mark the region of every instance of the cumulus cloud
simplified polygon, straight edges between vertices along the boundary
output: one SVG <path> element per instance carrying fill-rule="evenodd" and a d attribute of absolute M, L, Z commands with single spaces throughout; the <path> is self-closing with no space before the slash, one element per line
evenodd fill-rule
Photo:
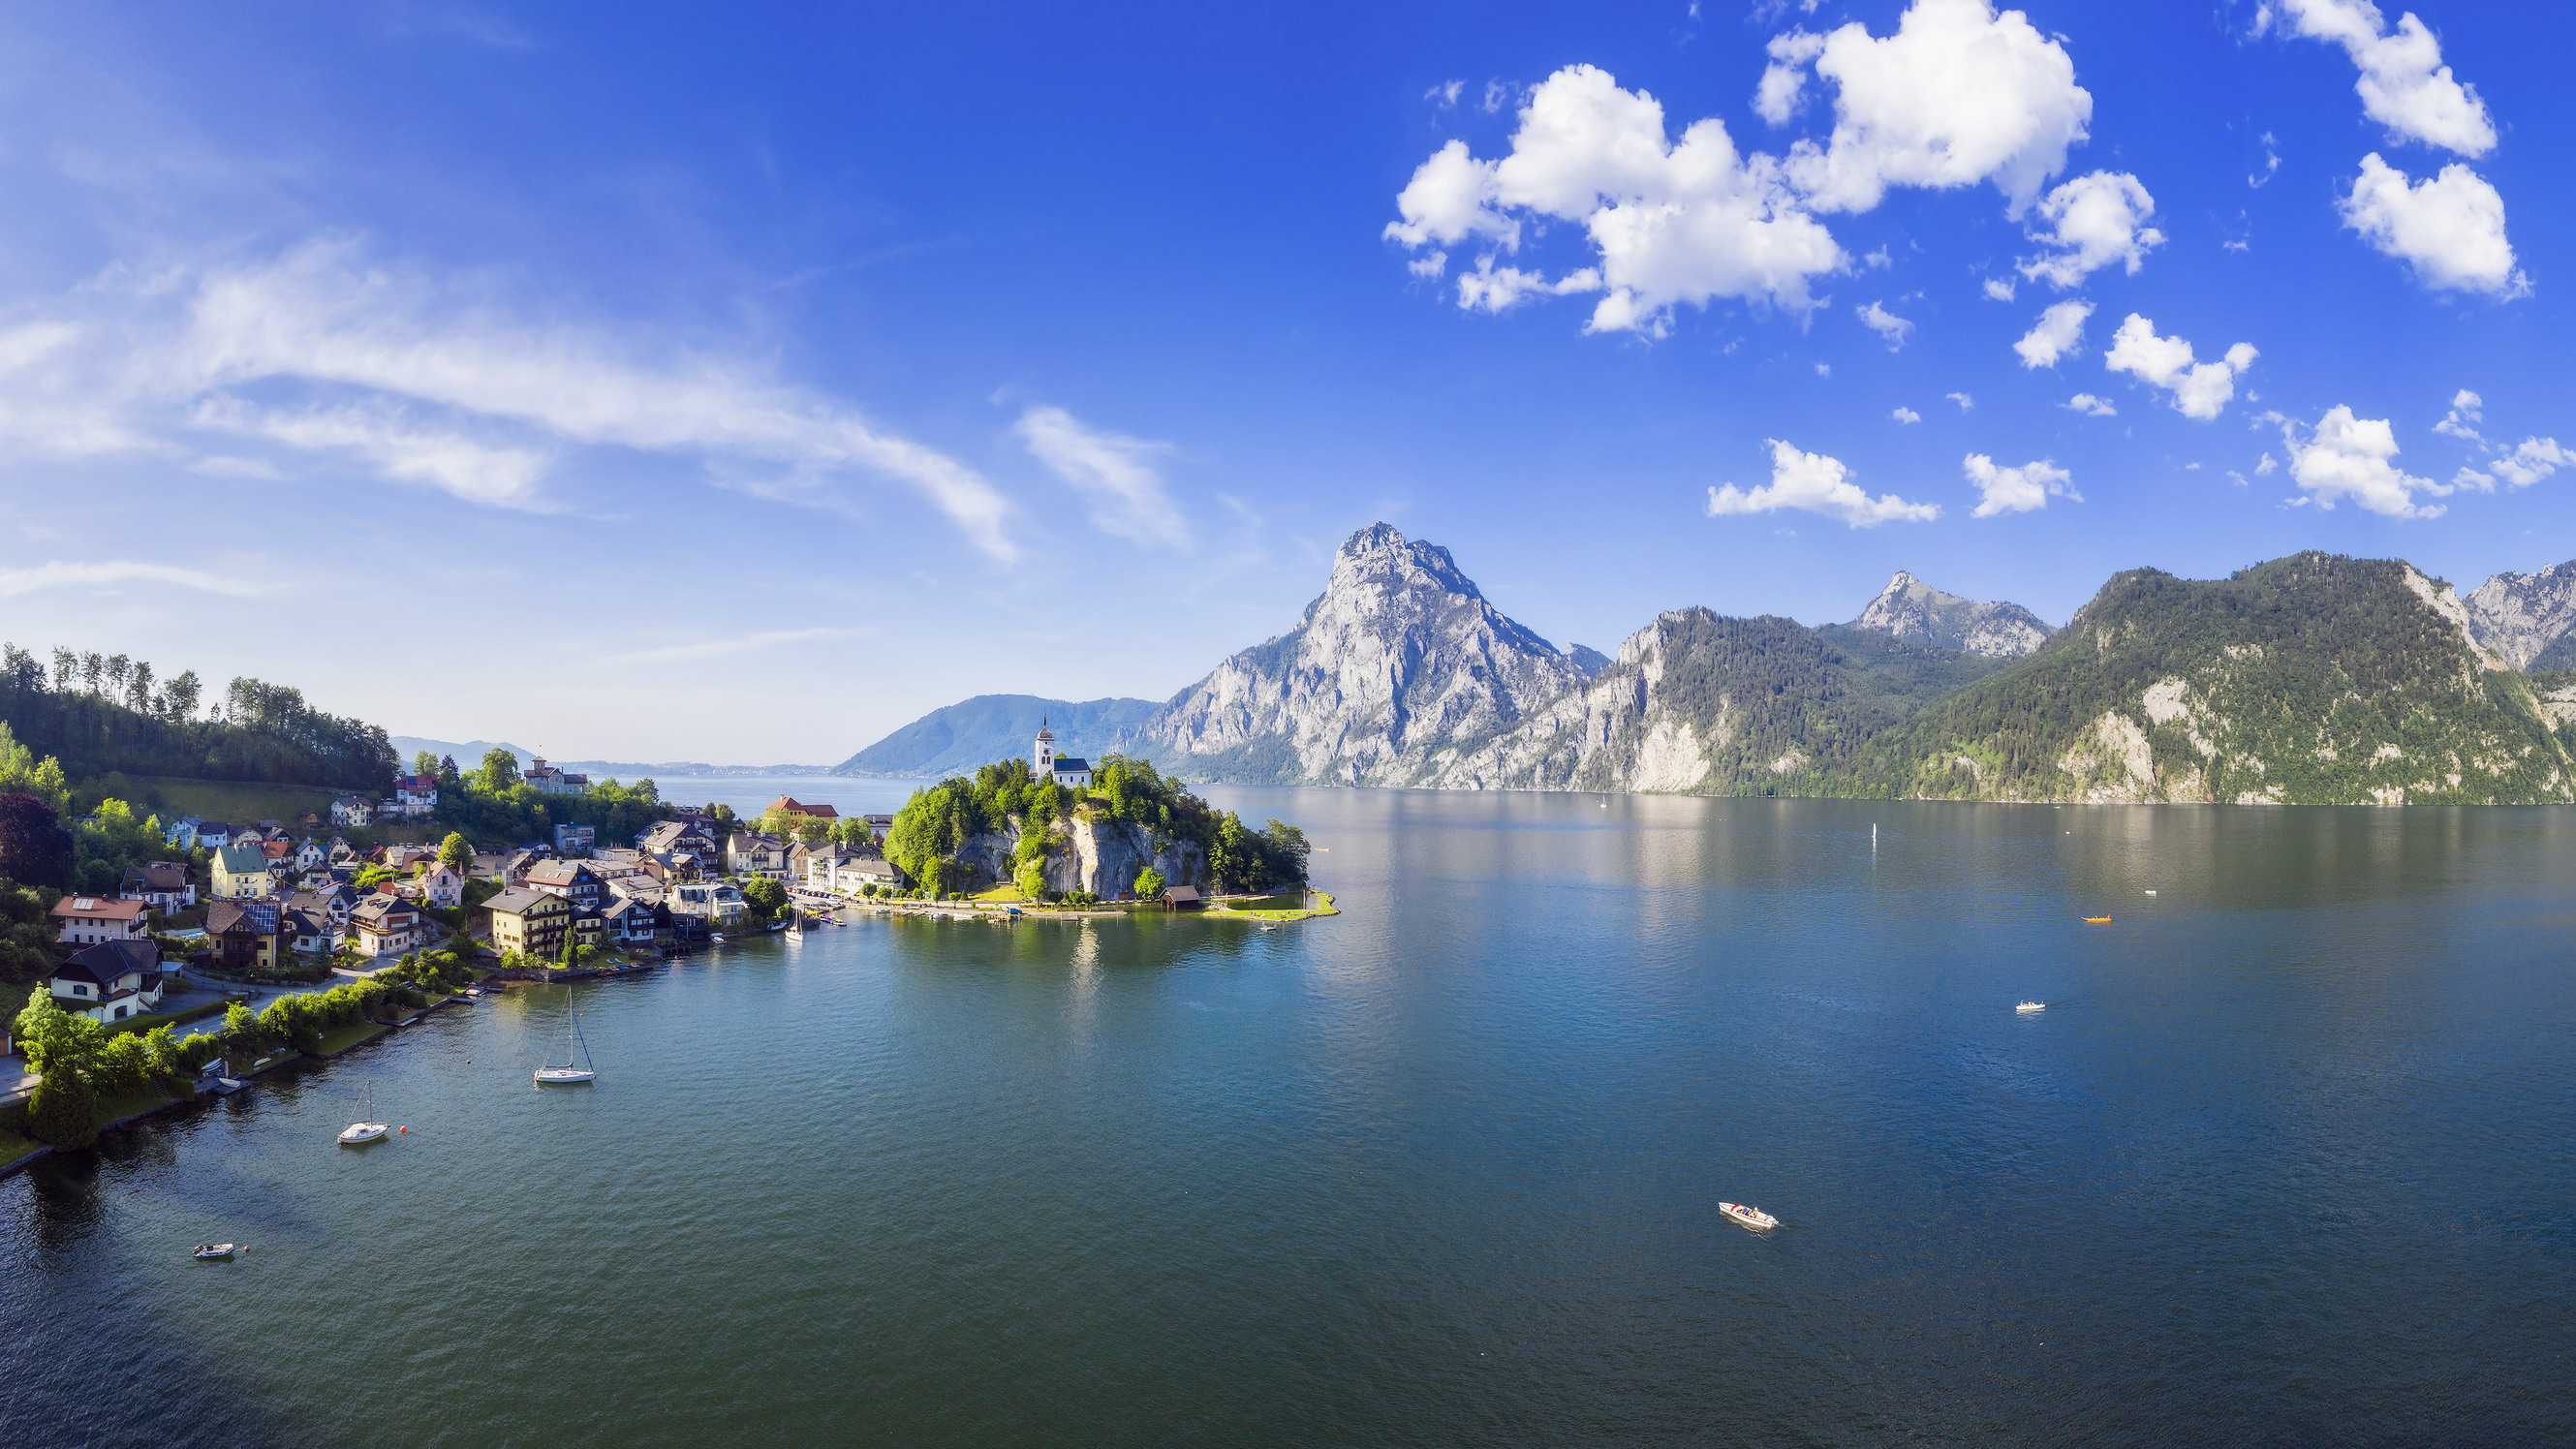
<path fill-rule="evenodd" d="M 1457 283 L 1459 302 L 1463 309 L 1500 313 L 1534 296 L 1560 295 L 1599 290 L 1601 284 L 1598 272 L 1588 268 L 1552 281 L 1541 274 L 1508 266 L 1497 266 L 1489 255 L 1480 259 L 1476 270 L 1460 274 Z"/>
<path fill-rule="evenodd" d="M 2497 135 L 2485 104 L 2472 87 L 2457 80 L 2441 59 L 2439 42 L 2415 14 L 2404 13 L 2393 31 L 2387 28 L 2382 13 L 2368 0 L 2277 0 L 2291 33 L 2340 45 L 2359 69 L 2357 88 L 2366 114 L 2396 137 L 2442 147 L 2467 156 L 2481 156 L 2496 145 Z"/>
<path fill-rule="evenodd" d="M 2332 509 L 2339 499 L 2348 498 L 2364 509 L 2395 518 L 2431 518 L 2443 513 L 2443 506 L 2418 504 L 2413 495 L 2419 491 L 2437 495 L 2451 492 L 2450 487 L 2405 473 L 2392 463 L 2399 451 L 2390 421 L 2358 419 L 2348 405 L 2336 405 L 2304 434 L 2296 422 L 2283 424 L 2291 477 L 2320 508 Z"/>
<path fill-rule="evenodd" d="M 1836 85 L 1835 127 L 1823 147 L 1804 140 L 1793 147 L 1787 164 L 1794 182 L 1818 210 L 1865 211 L 1876 205 L 1890 186 L 1954 188 L 1990 181 L 2003 193 L 2014 215 L 2026 208 L 2087 132 L 2093 100 L 2075 81 L 2073 62 L 2061 46 L 2035 29 L 2021 11 L 1996 12 L 1988 0 L 1918 0 L 1903 13 L 1894 34 L 1875 38 L 1858 21 L 1836 28 L 1812 49 L 1814 74 Z M 1773 67 L 1802 64 L 1796 53 L 1774 54 Z M 1796 93 L 1766 73 L 1765 85 Z"/>
<path fill-rule="evenodd" d="M 2364 157 L 2358 177 L 2338 205 L 2344 223 L 2385 254 L 2407 262 L 2422 283 L 2437 290 L 2475 291 L 2502 297 L 2520 296 L 2529 290 L 2528 278 L 2515 268 L 2515 254 L 2506 236 L 2503 200 L 2493 186 L 2464 164 L 2452 163 L 2419 184 L 2374 153 Z"/>
<path fill-rule="evenodd" d="M 1880 336 L 1892 351 L 1900 349 L 1909 338 L 1915 327 L 1913 322 L 1888 312 L 1878 301 L 1872 301 L 1856 309 L 1856 314 L 1862 323 Z"/>
<path fill-rule="evenodd" d="M 1594 263 L 1557 280 L 1511 268 L 1479 268 L 1506 281 L 1461 282 L 1460 305 L 1487 311 L 1542 292 L 1599 291 L 1588 329 L 1662 334 L 1674 307 L 1731 300 L 1810 313 L 1814 280 L 1852 265 L 1817 213 L 1871 209 L 1892 186 L 1951 188 L 1993 182 L 2015 216 L 2027 209 L 2084 135 L 2092 104 L 2063 48 L 2013 10 L 1998 14 L 1987 0 L 1916 0 L 1886 38 L 1852 22 L 1820 37 L 1797 29 L 1776 38 L 1753 104 L 1763 118 L 1783 125 L 1795 115 L 1812 78 L 1833 88 L 1835 125 L 1826 140 L 1799 139 L 1785 157 L 1742 152 L 1719 119 L 1698 119 L 1672 138 L 1661 103 L 1592 65 L 1567 65 L 1529 92 L 1507 155 L 1484 161 L 1453 140 L 1422 162 L 1397 197 L 1398 218 L 1383 228 L 1384 237 L 1414 250 L 1474 245 L 1491 257 L 1516 253 L 1539 222 L 1576 222 L 1595 253 Z M 2066 257 L 2079 257 L 2086 242 L 2068 233 Z"/>
<path fill-rule="evenodd" d="M 2116 407 L 2107 400 L 2089 393 L 2079 392 L 2062 406 L 2086 416 L 2108 417 L 2116 415 Z"/>
<path fill-rule="evenodd" d="M 1972 409 L 1974 405 L 1973 398 L 1965 392 L 1950 392 L 1944 396 L 1956 404 L 1963 413 Z"/>
<path fill-rule="evenodd" d="M 1785 441 L 1767 440 L 1774 461 L 1771 482 L 1746 490 L 1731 484 L 1709 488 L 1705 510 L 1709 516 L 1765 513 L 1785 509 L 1798 509 L 1837 519 L 1854 528 L 1869 527 L 1888 521 L 1928 521 L 1938 517 L 1938 505 L 1912 503 L 1890 493 L 1873 498 L 1852 481 L 1847 466 L 1830 456 L 1803 452 Z"/>
<path fill-rule="evenodd" d="M 2462 467 L 2453 479 L 2453 487 L 2492 493 L 2499 481 L 2511 487 L 2527 487 L 2549 476 L 2561 467 L 2576 463 L 2576 453 L 2561 447 L 2555 439 L 2532 437 L 2508 450 L 2497 451 L 2486 463 L 2483 469 Z"/>
<path fill-rule="evenodd" d="M 2071 474 L 2048 460 L 2038 460 L 2016 467 L 2000 467 L 1986 454 L 1968 454 L 1963 463 L 1965 475 L 1980 491 L 1980 501 L 1973 511 L 1975 517 L 1991 517 L 2003 513 L 2035 510 L 2044 507 L 2049 496 L 2061 496 L 2080 503 L 2082 497 L 2071 488 Z"/>
<path fill-rule="evenodd" d="M 1195 543 L 1186 520 L 1167 492 L 1156 461 L 1171 451 L 1170 445 L 1089 428 L 1060 407 L 1039 406 L 1024 411 L 1014 430 L 1032 455 L 1091 502 L 1094 524 L 1105 532 L 1149 546 L 1189 551 Z"/>
<path fill-rule="evenodd" d="M 2435 432 L 2475 443 L 2484 443 L 2477 426 L 2483 420 L 2481 395 L 2463 388 L 2457 392 L 2444 419 L 2434 425 Z"/>
<path fill-rule="evenodd" d="M 2017 289 L 2014 282 L 2005 278 L 1987 278 L 1982 285 L 1983 293 L 1990 301 L 2009 302 L 2015 299 Z"/>
<path fill-rule="evenodd" d="M 2115 333 L 2112 347 L 2105 355 L 2106 366 L 2112 371 L 2125 372 L 2172 394 L 2172 405 L 2186 416 L 2200 420 L 2215 419 L 2234 395 L 2235 381 L 2259 355 L 2251 344 L 2240 342 L 2230 347 L 2219 361 L 2195 362 L 2193 345 L 2181 338 L 2157 336 L 2150 320 L 2132 312 Z"/>
<path fill-rule="evenodd" d="M 2032 329 L 2012 345 L 2026 369 L 2052 367 L 2076 348 L 2084 323 L 2095 308 L 2088 302 L 2070 300 L 2057 303 L 2046 309 Z"/>
<path fill-rule="evenodd" d="M 1908 407 L 1900 406 L 1893 410 L 1891 416 L 1893 420 L 1901 424 L 1912 424 L 1921 421 L 1921 415 Z"/>
<path fill-rule="evenodd" d="M 2153 198 L 2135 175 L 2098 171 L 2057 186 L 2037 206 L 2038 219 L 2046 225 L 2032 227 L 2032 238 L 2057 250 L 2019 265 L 2023 277 L 2047 281 L 2061 289 L 2074 288 L 2093 272 L 2119 262 L 2130 275 L 2138 272 L 2146 252 L 2165 241 L 2161 231 L 2145 224 L 2155 211 Z"/>

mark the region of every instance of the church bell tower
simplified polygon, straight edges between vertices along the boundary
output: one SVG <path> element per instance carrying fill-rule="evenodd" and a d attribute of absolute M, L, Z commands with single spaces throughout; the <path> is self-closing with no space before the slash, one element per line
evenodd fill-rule
<path fill-rule="evenodd" d="M 1046 720 L 1042 717 L 1041 729 L 1036 734 L 1033 751 L 1033 772 L 1039 780 L 1043 781 L 1051 776 L 1055 757 L 1054 740 Z"/>

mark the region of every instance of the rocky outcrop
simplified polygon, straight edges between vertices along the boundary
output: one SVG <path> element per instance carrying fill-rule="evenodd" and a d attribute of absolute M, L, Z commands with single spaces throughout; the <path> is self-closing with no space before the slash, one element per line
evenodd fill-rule
<path fill-rule="evenodd" d="M 1382 522 L 1360 530 L 1340 546 L 1329 583 L 1291 631 L 1229 659 L 1158 712 L 1141 731 L 1146 751 L 1191 778 L 1252 783 L 1403 785 L 1426 783 L 1435 757 L 1459 744 L 1495 735 L 1590 679 L 1600 655 L 1560 649 L 1494 609 L 1441 546 L 1413 541 Z"/>
<path fill-rule="evenodd" d="M 1085 814 L 1072 819 L 1049 821 L 1045 873 L 1048 890 L 1113 894 L 1129 890 L 1139 871 L 1149 867 L 1161 873 L 1169 884 L 1208 885 L 1208 866 L 1204 849 L 1195 841 L 1172 839 L 1137 823 L 1101 819 Z M 1007 829 L 971 836 L 958 850 L 955 860 L 969 872 L 971 885 L 982 888 L 1014 879 L 1016 854 L 1024 827 L 1015 816 Z"/>
<path fill-rule="evenodd" d="M 1934 589 L 1902 569 L 1848 627 L 1886 632 L 1896 638 L 1987 657 L 2020 659 L 2043 647 L 2054 632 L 2031 611 L 2010 602 L 1980 602 Z"/>
<path fill-rule="evenodd" d="M 2576 561 L 2553 565 L 2534 573 L 2498 572 L 2462 600 L 2478 641 L 2517 670 L 2576 668 L 2576 644 L 2568 638 L 2576 626 Z"/>

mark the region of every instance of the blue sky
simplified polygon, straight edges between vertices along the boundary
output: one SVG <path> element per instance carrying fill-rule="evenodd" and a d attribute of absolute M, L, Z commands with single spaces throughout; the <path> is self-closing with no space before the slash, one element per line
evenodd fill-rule
<path fill-rule="evenodd" d="M 2551 6 L 2376 10 L 2356 0 L 2178 5 L 1684 4 L 693 7 L 368 4 L 22 6 L 0 22 L 0 452 L 13 502 L 0 551 L 8 637 L 276 679 L 405 734 L 512 739 L 565 756 L 833 761 L 931 706 L 981 691 L 1162 697 L 1295 618 L 1342 535 L 1377 518 L 1448 546 L 1500 606 L 1553 639 L 1609 649 L 1663 607 L 1847 619 L 1895 569 L 2064 620 L 2112 571 L 2146 564 L 2203 577 L 2303 547 L 2407 557 L 2459 585 L 2576 556 L 2566 523 L 2568 188 L 2576 116 L 2554 71 L 2576 22 Z"/>

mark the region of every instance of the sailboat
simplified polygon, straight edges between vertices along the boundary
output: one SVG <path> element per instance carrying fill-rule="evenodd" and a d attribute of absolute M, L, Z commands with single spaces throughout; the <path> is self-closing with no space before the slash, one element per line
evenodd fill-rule
<path fill-rule="evenodd" d="M 577 1012 L 571 1012 L 568 1019 L 567 1063 L 561 1066 L 543 1064 L 534 1072 L 534 1080 L 537 1085 L 590 1083 L 595 1080 L 596 1073 L 587 1050 L 586 1041 L 579 1032 Z M 576 1049 L 582 1065 L 572 1065 Z"/>
<path fill-rule="evenodd" d="M 361 1119 L 348 1125 L 337 1136 L 338 1144 L 344 1146 L 360 1145 L 385 1139 L 390 1129 L 388 1125 L 377 1121 Z M 375 1115 L 372 1097 L 372 1081 L 367 1082 L 365 1119 L 372 1119 Z"/>

